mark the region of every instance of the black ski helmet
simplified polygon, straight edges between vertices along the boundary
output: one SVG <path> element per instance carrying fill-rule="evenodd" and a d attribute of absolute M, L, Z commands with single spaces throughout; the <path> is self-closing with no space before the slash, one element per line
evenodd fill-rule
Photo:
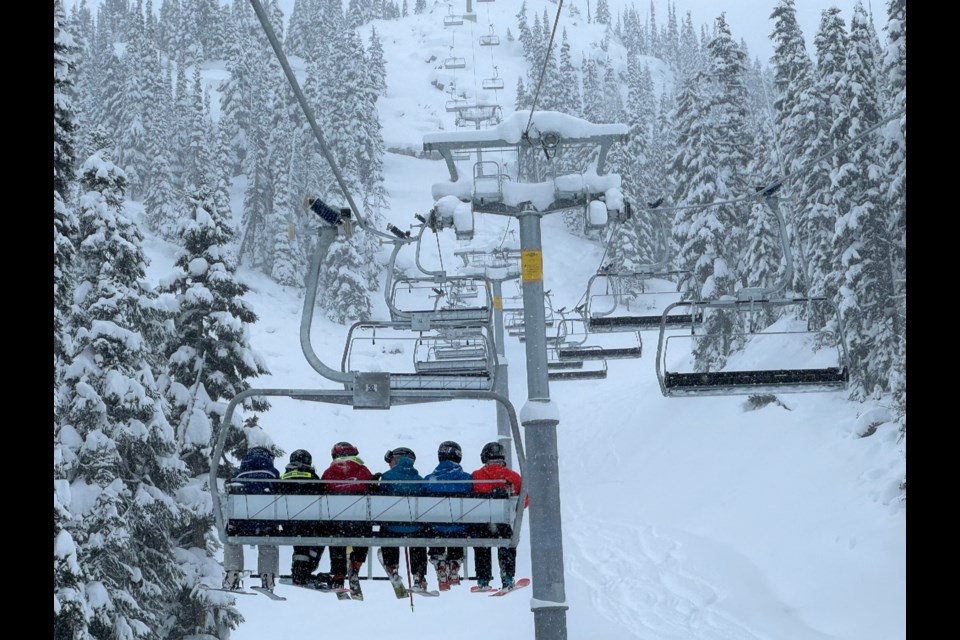
<path fill-rule="evenodd" d="M 331 457 L 334 459 L 359 455 L 359 451 L 355 446 L 348 442 L 338 442 L 333 447 L 331 451 Z"/>
<path fill-rule="evenodd" d="M 486 464 L 492 460 L 505 460 L 506 457 L 503 446 L 498 442 L 489 442 L 482 449 L 480 456 L 482 464 Z"/>
<path fill-rule="evenodd" d="M 460 463 L 462 459 L 462 451 L 460 445 L 453 441 L 443 441 L 438 448 L 438 459 L 441 461 L 450 460 L 456 463 Z"/>
<path fill-rule="evenodd" d="M 289 459 L 291 464 L 300 464 L 308 466 L 312 466 L 312 455 L 307 451 L 303 449 L 298 449 L 291 453 Z"/>
<path fill-rule="evenodd" d="M 410 449 L 406 447 L 399 447 L 386 452 L 384 458 L 385 462 L 389 463 L 396 457 L 410 457 L 414 462 L 416 459 L 416 454 Z"/>

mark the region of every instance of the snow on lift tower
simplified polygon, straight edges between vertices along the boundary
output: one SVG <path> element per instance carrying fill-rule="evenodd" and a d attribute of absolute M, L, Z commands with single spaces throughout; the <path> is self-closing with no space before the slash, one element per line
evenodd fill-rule
<path fill-rule="evenodd" d="M 835 304 L 823 297 L 781 296 L 793 278 L 793 265 L 785 223 L 775 193 L 781 186 L 777 181 L 773 186 L 759 188 L 766 203 L 777 217 L 785 265 L 780 281 L 771 287 L 745 287 L 732 295 L 722 296 L 714 300 L 682 301 L 669 305 L 663 312 L 657 352 L 657 375 L 663 396 L 770 394 L 785 392 L 833 391 L 847 389 L 849 382 L 849 361 L 841 317 Z M 668 319 L 674 308 L 687 308 L 696 321 L 688 333 L 667 336 Z M 743 345 L 738 352 L 731 352 L 726 345 Z M 708 360 L 703 354 L 716 353 L 720 359 Z M 758 361 L 752 354 L 766 355 L 769 360 Z"/>
<path fill-rule="evenodd" d="M 485 130 L 429 133 L 424 136 L 423 151 L 436 151 L 444 158 L 450 175 L 450 181 L 432 184 L 433 199 L 453 196 L 470 204 L 473 212 L 514 215 L 531 208 L 539 212 L 578 210 L 598 221 L 623 220 L 630 214 L 630 207 L 620 190 L 621 180 L 619 174 L 606 174 L 605 162 L 611 145 L 626 140 L 626 124 L 595 124 L 570 115 L 548 111 L 516 111 L 496 125 Z M 477 157 L 472 177 L 460 178 L 453 154 L 471 150 Z M 556 170 L 565 156 L 586 157 L 592 153 L 594 159 L 589 166 L 577 172 L 566 173 Z"/>

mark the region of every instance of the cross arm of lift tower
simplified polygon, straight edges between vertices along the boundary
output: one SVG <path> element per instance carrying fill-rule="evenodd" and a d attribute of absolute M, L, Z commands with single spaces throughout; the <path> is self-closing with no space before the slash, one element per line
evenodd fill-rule
<path fill-rule="evenodd" d="M 423 138 L 423 151 L 428 152 L 437 152 L 444 158 L 452 181 L 457 182 L 459 178 L 454 155 L 457 151 L 481 151 L 512 150 L 527 147 L 554 149 L 561 145 L 569 147 L 595 147 L 599 150 L 596 167 L 597 174 L 603 174 L 607 155 L 612 145 L 627 140 L 627 125 L 621 123 L 607 124 L 595 124 L 573 116 L 553 111 L 535 111 L 531 119 L 530 111 L 517 111 L 507 117 L 495 127 L 477 131 L 438 132 L 425 134 Z"/>

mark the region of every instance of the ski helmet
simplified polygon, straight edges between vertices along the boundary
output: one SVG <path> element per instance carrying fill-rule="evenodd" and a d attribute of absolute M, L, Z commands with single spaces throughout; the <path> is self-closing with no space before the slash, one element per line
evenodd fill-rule
<path fill-rule="evenodd" d="M 441 461 L 450 460 L 456 463 L 460 463 L 462 459 L 462 451 L 460 446 L 458 443 L 451 441 L 443 441 L 438 448 L 438 459 Z"/>
<path fill-rule="evenodd" d="M 410 449 L 406 447 L 400 447 L 387 451 L 384 457 L 385 462 L 389 463 L 396 457 L 410 457 L 414 462 L 416 459 L 416 454 Z"/>
<path fill-rule="evenodd" d="M 298 449 L 290 454 L 290 458 L 289 459 L 291 464 L 300 464 L 308 466 L 312 466 L 312 457 L 310 453 L 303 449 Z"/>
<path fill-rule="evenodd" d="M 481 463 L 485 464 L 492 460 L 505 460 L 505 455 L 503 446 L 498 442 L 491 442 L 484 445 L 480 455 Z"/>
<path fill-rule="evenodd" d="M 345 457 L 356 456 L 360 453 L 355 446 L 348 442 L 339 442 L 334 445 L 331 451 L 331 457 L 334 459 Z"/>

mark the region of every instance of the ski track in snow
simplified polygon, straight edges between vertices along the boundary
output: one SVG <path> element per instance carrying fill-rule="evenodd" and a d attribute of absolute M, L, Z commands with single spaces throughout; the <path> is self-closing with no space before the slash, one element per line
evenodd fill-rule
<path fill-rule="evenodd" d="M 681 544 L 657 532 L 653 526 L 624 526 L 620 523 L 594 521 L 569 531 L 570 540 L 581 552 L 570 565 L 571 572 L 576 578 L 593 587 L 592 604 L 600 614 L 621 624 L 638 638 L 649 640 L 768 640 L 766 636 L 759 636 L 716 606 L 723 594 L 706 582 L 685 572 L 678 554 Z M 617 597 L 621 594 L 629 594 L 629 598 Z"/>

